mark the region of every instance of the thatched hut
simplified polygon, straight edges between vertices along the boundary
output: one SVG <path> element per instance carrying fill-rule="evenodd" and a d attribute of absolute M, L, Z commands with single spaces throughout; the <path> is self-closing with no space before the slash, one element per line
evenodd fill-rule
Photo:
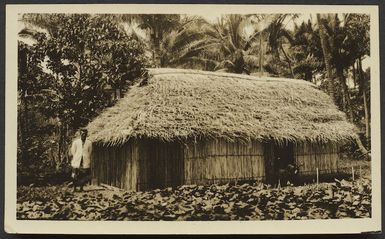
<path fill-rule="evenodd" d="M 263 78 L 234 74 L 174 69 L 151 69 L 148 77 L 140 84 L 133 86 L 115 106 L 107 109 L 88 126 L 90 137 L 94 144 L 93 161 L 92 165 L 93 183 L 103 183 L 129 190 L 142 190 L 186 184 L 199 184 L 246 179 L 258 179 L 274 181 L 277 170 L 290 163 L 296 162 L 300 167 L 300 175 L 314 174 L 317 167 L 320 173 L 335 173 L 338 169 L 338 151 L 341 143 L 356 137 L 354 126 L 346 121 L 345 115 L 337 109 L 328 95 L 318 90 L 314 84 L 301 80 L 262 77 Z"/>

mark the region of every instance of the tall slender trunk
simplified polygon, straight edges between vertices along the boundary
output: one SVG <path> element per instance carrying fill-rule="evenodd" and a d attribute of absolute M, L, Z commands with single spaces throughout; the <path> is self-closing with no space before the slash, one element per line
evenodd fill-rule
<path fill-rule="evenodd" d="M 362 157 L 366 159 L 369 159 L 370 158 L 368 152 L 368 151 L 362 143 L 361 139 L 358 137 L 357 136 L 355 140 L 360 152 L 361 152 Z"/>
<path fill-rule="evenodd" d="M 328 81 L 327 85 L 328 93 L 335 102 L 336 97 L 335 96 L 335 92 L 333 78 L 333 72 L 331 63 L 332 57 L 332 55 L 329 43 L 327 34 L 326 29 L 324 25 L 324 20 L 319 13 L 318 15 L 317 13 L 317 20 L 319 28 L 319 32 L 321 43 L 324 59 L 324 60 Z"/>
<path fill-rule="evenodd" d="M 67 162 L 69 162 L 68 155 L 68 124 L 63 122 L 63 124 L 61 121 L 58 131 L 59 131 L 58 138 L 59 138 L 58 145 L 58 157 L 55 163 L 56 170 L 59 170 L 62 165 Z"/>
<path fill-rule="evenodd" d="M 365 113 L 365 136 L 367 140 L 367 142 L 369 141 L 370 137 L 370 126 L 369 117 L 368 104 L 367 99 L 366 92 L 363 92 L 364 111 Z"/>
<path fill-rule="evenodd" d="M 351 122 L 353 122 L 354 118 L 353 117 L 353 112 L 351 102 L 350 95 L 348 87 L 346 83 L 346 79 L 343 73 L 343 69 L 339 68 L 341 69 L 337 69 L 337 77 L 339 80 L 341 86 L 343 101 L 344 105 L 343 106 L 344 110 L 348 117 Z"/>
<path fill-rule="evenodd" d="M 156 67 L 162 67 L 162 63 L 160 57 L 160 47 L 161 35 L 162 35 L 159 29 L 155 27 L 156 28 L 151 28 L 151 34 L 153 45 L 153 61 Z"/>
<path fill-rule="evenodd" d="M 364 115 L 365 121 L 365 136 L 368 143 L 370 136 L 370 122 L 369 109 L 368 100 L 366 95 L 367 89 L 366 85 L 367 83 L 364 78 L 363 74 L 362 65 L 362 61 L 359 57 L 357 64 L 358 72 L 359 72 L 360 92 L 361 93 L 363 97 L 364 111 L 365 117 Z"/>
<path fill-rule="evenodd" d="M 263 49 L 262 38 L 262 34 L 260 34 L 259 41 L 260 50 L 259 54 L 260 52 L 259 57 L 259 73 L 260 77 L 263 76 Z"/>
<path fill-rule="evenodd" d="M 353 79 L 354 83 L 354 87 L 355 89 L 357 85 L 357 81 L 356 77 L 357 79 L 356 75 L 355 62 L 353 62 L 352 67 Z"/>
<path fill-rule="evenodd" d="M 288 64 L 290 71 L 292 79 L 293 77 L 294 79 L 294 75 L 291 63 L 291 61 L 285 51 L 281 43 L 280 46 L 282 53 L 283 53 L 286 60 Z"/>
<path fill-rule="evenodd" d="M 21 156 L 20 154 L 21 160 L 22 162 L 26 163 L 28 158 L 28 149 L 27 145 L 28 133 L 28 104 L 26 94 L 26 92 L 22 92 L 21 97 L 21 104 L 23 109 L 23 113 L 19 120 L 20 124 L 19 128 L 20 128 L 20 143 Z"/>
<path fill-rule="evenodd" d="M 24 139 L 23 128 L 23 124 L 21 115 L 22 111 L 21 108 L 18 108 L 17 123 L 17 144 L 20 151 L 18 151 L 18 155 L 17 156 L 19 161 L 23 160 L 23 154 L 25 150 L 24 147 Z M 21 102 L 21 99 L 20 100 Z"/>
<path fill-rule="evenodd" d="M 65 123 L 62 128 L 62 153 L 63 155 L 58 165 L 56 165 L 57 170 L 59 170 L 62 165 L 63 167 L 63 164 L 69 161 L 68 158 L 68 148 L 69 150 L 68 143 L 68 127 L 69 127 L 67 123 Z"/>
<path fill-rule="evenodd" d="M 68 144 L 69 132 L 69 126 L 70 125 L 66 124 L 65 129 L 65 140 L 66 138 L 65 145 L 65 149 L 64 147 L 65 151 L 64 162 L 67 163 L 69 162 L 69 152 L 68 154 L 69 150 Z"/>
<path fill-rule="evenodd" d="M 22 93 L 22 100 L 24 109 L 23 120 L 23 133 L 24 137 L 23 139 L 22 158 L 23 161 L 27 163 L 29 155 L 28 152 L 29 143 L 28 145 L 29 131 L 29 108 L 28 95 L 28 91 L 26 88 Z M 27 57 L 27 62 L 26 73 L 25 78 L 26 76 L 26 81 L 28 81 L 30 76 L 28 70 L 29 69 L 28 66 L 29 59 Z"/>
<path fill-rule="evenodd" d="M 28 92 L 27 88 L 26 88 L 21 91 L 21 104 L 23 108 L 23 116 L 21 120 L 22 121 L 21 130 L 22 136 L 21 141 L 22 139 L 21 146 L 21 160 L 25 163 L 27 163 L 28 159 L 28 154 L 29 122 L 29 107 L 28 96 Z M 30 76 L 29 71 L 29 61 L 30 63 L 29 55 L 26 51 L 25 53 L 26 54 L 19 57 L 24 57 L 25 61 L 25 66 L 21 73 L 21 77 L 24 78 L 23 81 L 26 82 L 28 81 Z"/>
<path fill-rule="evenodd" d="M 61 160 L 62 156 L 62 144 L 63 146 L 62 138 L 63 140 L 62 133 L 62 125 L 60 121 L 60 124 L 58 128 L 58 146 L 57 157 L 57 161 L 55 163 L 57 166 Z"/>

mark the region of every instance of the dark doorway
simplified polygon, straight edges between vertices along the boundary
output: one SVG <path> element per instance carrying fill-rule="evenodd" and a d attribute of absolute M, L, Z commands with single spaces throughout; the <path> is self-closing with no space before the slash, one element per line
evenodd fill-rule
<path fill-rule="evenodd" d="M 139 163 L 140 167 L 139 172 L 139 180 L 138 187 L 140 191 L 156 189 L 161 189 L 167 187 L 173 187 L 182 185 L 184 181 L 184 172 L 183 149 L 181 144 L 174 142 L 161 142 L 157 140 L 143 140 L 139 152 Z"/>
<path fill-rule="evenodd" d="M 289 142 L 287 142 L 280 144 L 276 144 L 274 145 L 275 159 L 278 169 L 286 169 L 290 163 L 292 166 L 294 163 L 294 159 L 293 144 Z"/>
<path fill-rule="evenodd" d="M 266 183 L 270 184 L 277 187 L 279 181 L 281 184 L 283 187 L 287 182 L 291 172 L 288 171 L 289 165 L 294 165 L 295 160 L 294 155 L 293 143 L 287 142 L 273 142 L 269 143 L 265 143 L 265 150 L 264 152 L 266 172 Z"/>

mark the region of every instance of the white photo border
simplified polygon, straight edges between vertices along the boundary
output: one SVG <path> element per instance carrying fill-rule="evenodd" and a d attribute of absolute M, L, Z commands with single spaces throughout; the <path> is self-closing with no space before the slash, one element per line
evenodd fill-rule
<path fill-rule="evenodd" d="M 379 8 L 375 5 L 264 5 L 255 4 L 243 5 L 205 4 L 56 4 L 38 4 L 14 5 L 8 4 L 6 8 L 6 46 L 5 71 L 6 75 L 5 90 L 5 188 L 4 228 L 7 233 L 47 234 L 188 234 L 299 234 L 352 233 L 373 232 L 381 230 L 381 175 L 380 86 L 379 31 Z M 370 15 L 370 42 L 371 104 L 371 115 L 372 195 L 372 217 L 363 219 L 336 219 L 285 221 L 194 221 L 188 222 L 144 221 L 68 221 L 16 220 L 17 174 L 17 74 L 17 22 L 18 14 L 27 13 L 97 13 L 154 14 L 158 13 L 181 14 L 213 14 L 217 14 L 286 13 L 361 13 Z"/>

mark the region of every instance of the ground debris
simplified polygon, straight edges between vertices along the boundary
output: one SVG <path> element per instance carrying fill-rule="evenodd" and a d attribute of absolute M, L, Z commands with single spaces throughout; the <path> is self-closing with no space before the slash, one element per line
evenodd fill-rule
<path fill-rule="evenodd" d="M 38 187 L 22 186 L 18 188 L 17 219 L 74 220 L 179 220 L 187 221 L 200 220 L 294 220 L 340 218 L 356 218 L 371 217 L 371 182 L 367 179 L 362 179 L 353 183 L 345 180 L 332 183 L 326 183 L 318 185 L 310 185 L 294 187 L 290 186 L 277 189 L 264 184 L 218 185 L 201 186 L 195 185 L 186 185 L 174 188 L 158 189 L 146 192 L 127 192 L 120 190 L 112 190 L 96 188 L 91 185 L 86 192 L 72 192 L 67 185 L 58 186 Z"/>

